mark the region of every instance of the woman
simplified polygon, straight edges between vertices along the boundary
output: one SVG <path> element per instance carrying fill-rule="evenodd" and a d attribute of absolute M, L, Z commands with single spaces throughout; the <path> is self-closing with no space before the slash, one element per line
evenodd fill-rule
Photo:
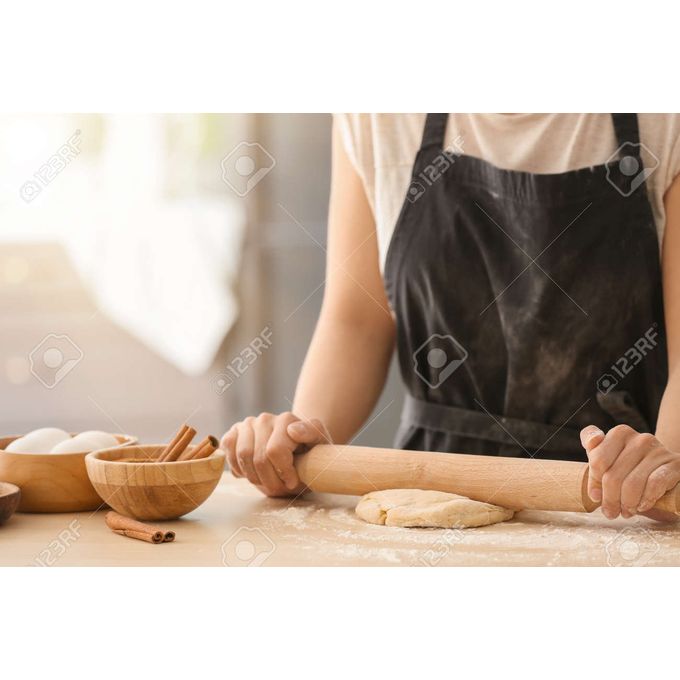
<path fill-rule="evenodd" d="M 302 490 L 292 462 L 293 452 L 323 441 L 346 443 L 369 416 L 382 390 L 395 343 L 407 396 L 396 446 L 411 449 L 590 461 L 590 494 L 609 519 L 646 513 L 661 519 L 651 506 L 680 480 L 680 371 L 680 179 L 680 116 L 656 114 L 396 114 L 335 117 L 326 291 L 320 317 L 299 381 L 292 413 L 251 417 L 233 426 L 222 439 L 234 476 L 244 476 L 268 495 L 296 494 Z"/>

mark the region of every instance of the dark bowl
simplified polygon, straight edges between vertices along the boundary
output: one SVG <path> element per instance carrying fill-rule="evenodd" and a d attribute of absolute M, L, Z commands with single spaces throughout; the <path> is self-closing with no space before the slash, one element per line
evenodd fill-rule
<path fill-rule="evenodd" d="M 16 485 L 4 482 L 0 482 L 0 524 L 2 524 L 12 516 L 17 509 L 21 498 L 21 491 Z"/>

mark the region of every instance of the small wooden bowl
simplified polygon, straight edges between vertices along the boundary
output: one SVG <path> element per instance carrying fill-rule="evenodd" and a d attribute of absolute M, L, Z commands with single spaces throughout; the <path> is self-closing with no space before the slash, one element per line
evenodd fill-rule
<path fill-rule="evenodd" d="M 140 520 L 166 520 L 175 519 L 192 511 L 201 505 L 214 491 L 224 470 L 225 456 L 219 449 L 205 459 L 161 463 L 153 462 L 166 446 L 162 445 L 139 446 L 105 449 L 88 454 L 86 460 L 88 474 L 94 487 L 105 502 L 121 514 Z"/>
<path fill-rule="evenodd" d="M 21 491 L 16 485 L 4 482 L 0 482 L 0 524 L 2 524 L 12 516 L 16 510 L 19 504 L 21 496 Z"/>
<path fill-rule="evenodd" d="M 84 459 L 88 453 L 50 454 L 13 453 L 4 450 L 17 436 L 0 438 L 0 479 L 20 487 L 21 495 L 18 510 L 23 512 L 49 513 L 90 511 L 102 506 L 102 500 L 95 490 L 88 477 Z M 136 438 L 126 435 L 114 435 L 120 443 L 121 448 L 137 442 Z"/>

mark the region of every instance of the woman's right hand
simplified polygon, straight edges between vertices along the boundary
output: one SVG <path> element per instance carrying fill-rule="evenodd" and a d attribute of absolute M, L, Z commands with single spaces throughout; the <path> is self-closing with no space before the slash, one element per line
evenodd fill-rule
<path fill-rule="evenodd" d="M 245 477 L 267 496 L 282 496 L 300 494 L 304 489 L 293 463 L 293 453 L 302 452 L 317 444 L 330 441 L 328 433 L 324 425 L 318 419 L 302 420 L 289 411 L 278 415 L 263 413 L 256 417 L 249 417 L 235 424 L 226 432 L 221 441 L 221 448 L 225 451 L 232 473 L 236 477 Z"/>

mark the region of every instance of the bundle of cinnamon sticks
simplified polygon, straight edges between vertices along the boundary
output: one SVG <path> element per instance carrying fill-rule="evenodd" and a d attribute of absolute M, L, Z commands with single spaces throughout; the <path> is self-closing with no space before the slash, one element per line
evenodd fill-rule
<path fill-rule="evenodd" d="M 196 435 L 196 430 L 184 423 L 174 437 L 157 458 L 156 462 L 168 462 L 194 460 L 206 458 L 212 454 L 219 446 L 218 440 L 213 436 L 209 435 L 198 444 L 189 450 L 189 445 Z"/>

